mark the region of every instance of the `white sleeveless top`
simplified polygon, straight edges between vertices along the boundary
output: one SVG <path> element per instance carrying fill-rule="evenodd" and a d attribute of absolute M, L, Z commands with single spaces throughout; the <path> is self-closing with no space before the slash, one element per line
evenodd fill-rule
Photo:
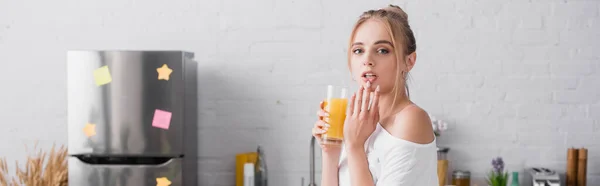
<path fill-rule="evenodd" d="M 376 186 L 439 186 L 437 171 L 437 153 L 436 138 L 430 144 L 420 144 L 401 139 L 393 136 L 389 133 L 378 123 L 375 130 L 365 143 L 365 150 L 367 157 L 370 171 Z M 347 153 L 344 147 L 341 153 L 339 165 L 339 186 L 351 186 L 350 181 L 350 174 L 347 159 Z"/>

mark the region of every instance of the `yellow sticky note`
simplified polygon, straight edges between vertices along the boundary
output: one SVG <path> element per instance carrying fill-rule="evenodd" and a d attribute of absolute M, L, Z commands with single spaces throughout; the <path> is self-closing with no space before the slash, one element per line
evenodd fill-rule
<path fill-rule="evenodd" d="M 87 123 L 83 129 L 84 132 L 87 137 L 90 137 L 96 135 L 95 124 Z"/>
<path fill-rule="evenodd" d="M 167 186 L 171 185 L 171 181 L 170 181 L 165 177 L 159 177 L 161 178 L 156 178 L 157 186 Z"/>
<path fill-rule="evenodd" d="M 113 80 L 112 79 L 108 66 L 103 66 L 93 71 L 94 78 L 96 82 L 97 86 L 101 86 L 109 83 Z"/>
<path fill-rule="evenodd" d="M 166 80 L 168 81 L 173 70 L 168 67 L 167 64 L 163 64 L 160 68 L 157 68 L 158 76 L 158 80 Z"/>

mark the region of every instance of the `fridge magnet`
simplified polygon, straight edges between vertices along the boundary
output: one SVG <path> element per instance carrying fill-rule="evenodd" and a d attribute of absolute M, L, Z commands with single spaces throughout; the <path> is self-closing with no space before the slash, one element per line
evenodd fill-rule
<path fill-rule="evenodd" d="M 94 69 L 93 75 L 97 86 L 101 86 L 109 83 L 113 80 L 112 79 L 108 66 L 103 66 L 99 68 L 95 70 Z"/>
<path fill-rule="evenodd" d="M 155 127 L 165 129 L 169 129 L 172 113 L 167 111 L 156 109 L 154 115 L 152 123 L 152 126 Z"/>
<path fill-rule="evenodd" d="M 163 64 L 162 67 L 158 68 L 157 67 L 158 76 L 158 80 L 166 80 L 168 81 L 173 70 L 168 67 L 167 64 Z"/>
<path fill-rule="evenodd" d="M 167 180 L 169 179 L 165 177 L 159 177 L 161 178 L 156 178 L 157 186 L 167 186 L 171 185 L 171 181 Z"/>
<path fill-rule="evenodd" d="M 87 123 L 83 129 L 84 132 L 87 137 L 90 137 L 96 135 L 95 124 Z"/>

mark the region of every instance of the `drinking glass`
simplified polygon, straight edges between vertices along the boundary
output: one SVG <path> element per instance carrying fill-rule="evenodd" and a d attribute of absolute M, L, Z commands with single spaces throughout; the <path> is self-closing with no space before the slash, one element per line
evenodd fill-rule
<path fill-rule="evenodd" d="M 327 85 L 327 97 L 324 103 L 324 110 L 329 113 L 329 117 L 324 117 L 324 121 L 330 125 L 329 129 L 322 136 L 322 144 L 331 145 L 341 145 L 343 141 L 343 132 L 344 124 L 346 116 L 346 111 L 348 103 L 347 92 L 347 88 L 343 86 Z"/>

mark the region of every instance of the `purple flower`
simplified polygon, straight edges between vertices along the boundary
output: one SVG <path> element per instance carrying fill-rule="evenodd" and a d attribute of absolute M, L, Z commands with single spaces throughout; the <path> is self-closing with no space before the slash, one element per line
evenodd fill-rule
<path fill-rule="evenodd" d="M 500 157 L 498 157 L 492 160 L 492 164 L 493 168 L 496 173 L 502 173 L 504 168 L 504 163 L 502 158 Z"/>

